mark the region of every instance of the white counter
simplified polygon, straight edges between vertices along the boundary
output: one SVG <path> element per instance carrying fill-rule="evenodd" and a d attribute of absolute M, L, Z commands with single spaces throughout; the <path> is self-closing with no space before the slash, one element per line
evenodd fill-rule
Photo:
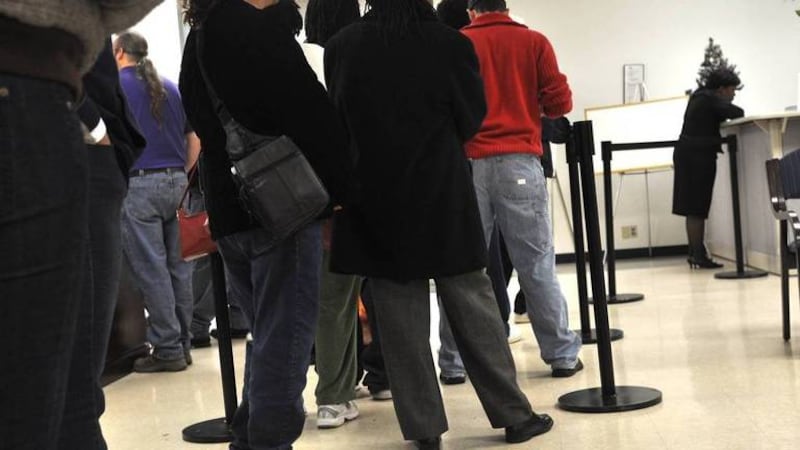
<path fill-rule="evenodd" d="M 737 159 L 742 228 L 745 262 L 748 266 L 779 273 L 778 225 L 771 213 L 765 168 L 765 163 L 768 159 L 779 158 L 784 154 L 800 147 L 800 112 L 792 112 L 745 117 L 721 124 L 722 135 L 736 135 L 738 140 L 738 155 Z M 719 156 L 712 204 L 708 224 L 707 243 L 712 254 L 733 260 L 735 256 L 729 157 L 727 153 Z"/>

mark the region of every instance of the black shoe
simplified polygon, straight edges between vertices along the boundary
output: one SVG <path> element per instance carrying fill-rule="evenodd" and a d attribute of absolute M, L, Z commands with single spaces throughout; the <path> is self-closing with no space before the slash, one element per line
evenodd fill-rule
<path fill-rule="evenodd" d="M 710 269 L 715 269 L 722 268 L 723 264 L 718 263 L 711 259 L 706 256 L 699 257 L 690 256 L 687 260 L 687 262 L 691 268 Z"/>
<path fill-rule="evenodd" d="M 553 420 L 548 414 L 534 414 L 531 418 L 519 424 L 510 426 L 505 428 L 505 440 L 509 443 L 520 443 L 525 442 L 538 435 L 548 432 L 553 427 Z"/>
<path fill-rule="evenodd" d="M 582 361 L 578 357 L 576 365 L 572 368 L 554 368 L 552 371 L 552 377 L 557 378 L 564 378 L 573 376 L 584 368 Z"/>
<path fill-rule="evenodd" d="M 211 347 L 211 344 L 210 337 L 206 336 L 207 337 L 193 338 L 191 340 L 191 344 L 192 348 L 198 349 L 199 348 L 206 348 Z"/>
<path fill-rule="evenodd" d="M 231 335 L 231 339 L 245 339 L 250 331 L 246 329 L 239 329 L 231 328 L 230 331 Z M 218 339 L 218 329 L 214 329 L 210 331 L 210 336 L 214 338 L 214 339 Z"/>
<path fill-rule="evenodd" d="M 193 363 L 193 359 L 190 350 L 184 350 L 184 355 L 187 366 L 192 365 Z"/>
<path fill-rule="evenodd" d="M 415 441 L 417 448 L 421 450 L 439 450 L 441 447 L 441 438 L 442 437 L 438 436 L 434 438 L 430 438 L 422 439 Z"/>
<path fill-rule="evenodd" d="M 450 376 L 440 375 L 439 377 L 442 383 L 446 385 L 451 385 L 464 384 L 466 380 L 466 375 L 460 375 Z"/>
<path fill-rule="evenodd" d="M 187 362 L 185 357 L 179 357 L 178 359 L 168 360 L 158 358 L 152 355 L 148 355 L 148 356 L 136 359 L 133 367 L 133 371 L 140 373 L 171 372 L 184 371 L 187 367 Z"/>

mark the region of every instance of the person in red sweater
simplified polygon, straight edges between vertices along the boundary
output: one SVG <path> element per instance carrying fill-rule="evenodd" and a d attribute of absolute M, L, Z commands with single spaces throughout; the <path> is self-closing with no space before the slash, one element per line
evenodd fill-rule
<path fill-rule="evenodd" d="M 496 223 L 505 239 L 511 261 L 518 273 L 519 281 L 526 298 L 527 309 L 535 335 L 539 343 L 542 359 L 552 367 L 552 377 L 569 377 L 584 368 L 577 354 L 581 347 L 581 338 L 569 328 L 566 302 L 556 276 L 554 247 L 548 209 L 546 181 L 540 159 L 543 152 L 541 140 L 541 115 L 557 118 L 567 114 L 572 109 L 572 94 L 565 76 L 560 72 L 552 46 L 545 36 L 510 19 L 505 0 L 469 0 L 468 6 L 472 23 L 461 30 L 472 41 L 480 62 L 480 70 L 484 83 L 488 112 L 480 130 L 466 146 L 466 151 L 473 164 L 473 177 L 485 236 L 491 236 Z"/>

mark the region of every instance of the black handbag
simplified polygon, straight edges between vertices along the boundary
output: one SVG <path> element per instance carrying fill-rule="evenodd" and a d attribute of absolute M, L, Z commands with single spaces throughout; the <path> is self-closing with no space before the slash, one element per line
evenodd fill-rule
<path fill-rule="evenodd" d="M 216 94 L 204 67 L 202 58 L 203 44 L 203 30 L 196 30 L 198 64 L 209 95 L 227 136 L 226 150 L 233 166 L 230 171 L 239 190 L 239 196 L 245 209 L 276 241 L 282 241 L 312 221 L 325 211 L 330 200 L 326 189 L 298 146 L 287 136 L 265 136 L 252 132 L 234 119 Z"/>

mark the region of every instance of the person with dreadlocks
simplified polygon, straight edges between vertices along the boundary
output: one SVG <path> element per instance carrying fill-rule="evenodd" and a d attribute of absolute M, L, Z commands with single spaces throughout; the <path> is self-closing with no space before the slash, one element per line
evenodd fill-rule
<path fill-rule="evenodd" d="M 515 366 L 485 268 L 486 248 L 476 197 L 463 146 L 479 129 L 487 109 L 476 54 L 468 39 L 438 21 L 432 4 L 425 0 L 367 0 L 368 10 L 361 21 L 344 29 L 325 44 L 325 76 L 330 96 L 344 121 L 357 162 L 355 177 L 360 188 L 358 201 L 334 214 L 331 267 L 334 272 L 368 275 L 396 412 L 403 436 L 424 449 L 440 449 L 441 437 L 448 425 L 429 347 L 430 307 L 429 279 L 433 279 L 467 371 L 493 428 L 505 428 L 506 442 L 521 443 L 552 428 L 551 417 L 535 414 L 516 380 Z"/>
<path fill-rule="evenodd" d="M 135 280 L 142 293 L 148 316 L 147 338 L 152 347 L 152 353 L 135 361 L 133 370 L 142 373 L 185 370 L 191 362 L 190 329 L 193 303 L 191 279 L 192 265 L 181 258 L 177 218 L 175 213 L 187 183 L 185 169 L 193 164 L 199 150 L 199 142 L 189 127 L 177 88 L 173 83 L 159 76 L 148 56 L 148 44 L 144 37 L 134 32 L 124 32 L 115 39 L 113 48 L 120 74 L 120 83 L 147 143 L 144 151 L 131 168 L 129 190 L 124 202 L 122 218 L 123 248 Z"/>
<path fill-rule="evenodd" d="M 180 87 L 186 112 L 202 143 L 200 172 L 211 230 L 226 266 L 228 287 L 236 296 L 247 320 L 252 338 L 246 346 L 245 377 L 241 401 L 231 424 L 233 439 L 230 450 L 290 449 L 301 434 L 305 420 L 303 396 L 318 316 L 322 262 L 322 221 L 313 221 L 279 243 L 256 222 L 240 204 L 226 148 L 226 133 L 213 106 L 206 79 L 235 120 L 255 133 L 266 136 L 288 136 L 300 148 L 329 193 L 332 207 L 340 205 L 347 209 L 349 201 L 351 162 L 346 152 L 346 137 L 330 100 L 305 58 L 296 37 L 302 28 L 302 18 L 297 4 L 291 0 L 184 0 L 185 18 L 192 28 L 187 38 L 181 66 Z"/>

